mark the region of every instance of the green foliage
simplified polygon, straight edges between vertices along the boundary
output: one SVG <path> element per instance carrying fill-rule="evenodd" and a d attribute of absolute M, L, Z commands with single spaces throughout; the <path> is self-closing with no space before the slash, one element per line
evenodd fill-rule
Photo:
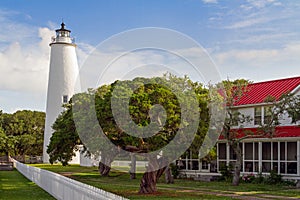
<path fill-rule="evenodd" d="M 214 192 L 211 199 L 232 199 L 233 194 L 237 198 L 244 198 L 247 193 L 247 198 L 256 199 L 266 196 L 273 199 L 289 199 L 285 197 L 294 197 L 296 200 L 300 195 L 300 190 L 291 188 L 284 185 L 280 185 L 256 184 L 252 183 L 246 184 L 242 184 L 238 187 L 232 186 L 230 183 L 222 181 L 218 182 L 214 181 L 210 182 L 196 181 L 192 179 L 177 179 L 173 185 L 167 185 L 162 177 L 157 185 L 159 192 L 153 195 L 145 195 L 137 194 L 136 192 L 139 188 L 139 180 L 143 174 L 137 173 L 137 179 L 131 180 L 128 179 L 128 174 L 123 172 L 112 169 L 111 173 L 109 177 L 100 177 L 98 176 L 96 167 L 84 167 L 76 165 L 72 165 L 64 167 L 60 165 L 35 164 L 34 166 L 55 172 L 65 174 L 67 171 L 71 178 L 79 181 L 131 199 L 154 199 L 152 200 L 161 199 L 186 199 L 210 199 L 202 194 Z M 270 195 L 279 196 L 276 198 L 270 197 Z"/>
<path fill-rule="evenodd" d="M 0 152 L 4 153 L 9 156 L 9 155 L 13 155 L 14 153 L 15 148 L 15 144 L 18 142 L 15 137 L 11 136 L 12 135 L 7 136 L 3 130 L 4 129 L 0 129 Z"/>
<path fill-rule="evenodd" d="M 251 183 L 269 185 L 282 185 L 291 186 L 295 186 L 295 182 L 287 180 L 283 180 L 282 177 L 282 175 L 277 173 L 276 171 L 272 170 L 269 175 L 264 175 L 261 173 L 257 174 L 256 176 L 253 174 L 247 174 L 242 176 L 242 180 L 246 183 Z"/>
<path fill-rule="evenodd" d="M 224 180 L 228 182 L 231 182 L 233 178 L 233 176 L 232 169 L 233 169 L 232 165 L 226 166 L 228 165 L 222 165 L 221 167 L 220 165 L 220 170 L 221 176 L 219 180 Z"/>
<path fill-rule="evenodd" d="M 24 111 L 18 111 L 12 114 L 0 113 L 0 133 L 1 137 L 0 144 L 0 151 L 1 151 L 7 154 L 16 155 L 42 155 L 43 141 L 44 127 L 45 117 L 45 113 L 36 111 L 22 110 Z"/>
<path fill-rule="evenodd" d="M 283 94 L 280 98 L 280 102 L 281 102 L 280 106 L 277 106 L 277 109 L 282 111 L 284 112 L 285 110 L 292 119 L 292 123 L 295 123 L 300 120 L 300 95 L 295 95 L 291 93 L 287 93 L 289 94 Z"/>
<path fill-rule="evenodd" d="M 258 173 L 254 180 L 253 179 L 253 183 L 261 184 L 265 183 L 265 177 L 262 173 Z"/>
<path fill-rule="evenodd" d="M 173 163 L 171 163 L 170 166 L 172 174 L 174 178 L 178 178 L 179 174 L 179 169 L 178 165 L 177 165 Z"/>
<path fill-rule="evenodd" d="M 211 182 L 195 181 L 191 179 L 178 179 L 171 186 L 166 184 L 162 178 L 157 185 L 159 192 L 154 195 L 142 195 L 135 193 L 139 188 L 139 180 L 143 174 L 137 174 L 137 179 L 131 180 L 128 179 L 128 174 L 113 169 L 109 177 L 99 177 L 97 174 L 97 167 L 83 167 L 76 165 L 72 165 L 64 167 L 60 165 L 35 165 L 35 166 L 58 173 L 68 172 L 71 178 L 93 186 L 122 196 L 131 199 L 154 199 L 152 200 L 161 199 L 194 199 L 231 199 L 234 194 L 236 198 L 245 198 L 245 194 L 247 194 L 247 198 L 256 199 L 267 196 L 272 199 L 289 199 L 286 197 L 292 197 L 295 199 L 299 198 L 300 194 L 300 190 L 295 189 L 292 187 L 288 187 L 285 185 L 278 185 L 258 184 L 252 183 L 242 184 L 238 187 L 232 186 L 230 183 L 222 181 L 218 182 L 214 181 Z M 212 190 L 214 195 L 209 198 L 202 195 L 207 193 L 211 194 Z M 276 197 L 271 197 L 271 195 L 278 196 Z"/>
<path fill-rule="evenodd" d="M 250 89 L 247 84 L 251 83 L 247 80 L 241 79 L 233 81 L 227 80 L 222 82 L 226 93 L 226 99 L 227 103 L 226 116 L 223 127 L 222 133 L 221 133 L 228 142 L 236 154 L 236 160 L 234 174 L 229 173 L 229 169 L 225 168 L 223 171 L 223 176 L 225 180 L 232 180 L 232 185 L 239 185 L 240 178 L 240 174 L 242 159 L 242 153 L 239 145 L 240 141 L 248 136 L 248 132 L 244 131 L 243 123 L 251 121 L 250 116 L 246 116 L 237 111 L 234 107 L 236 103 L 240 101 L 241 97 Z M 244 133 L 246 136 L 241 138 L 237 137 L 238 133 L 237 129 L 242 130 Z"/>
<path fill-rule="evenodd" d="M 269 173 L 271 174 L 267 177 L 266 182 L 269 184 L 279 184 L 283 182 L 282 175 L 277 173 L 277 172 L 273 170 Z"/>
<path fill-rule="evenodd" d="M 55 161 L 57 161 L 61 162 L 64 166 L 68 164 L 68 162 L 73 158 L 71 157 L 75 156 L 74 150 L 76 150 L 77 145 L 81 144 L 81 142 L 78 135 L 76 131 L 76 128 L 73 119 L 72 110 L 69 104 L 66 108 L 66 110 L 58 117 L 52 127 L 54 131 L 53 136 L 50 138 L 50 142 L 47 151 L 50 157 L 49 161 L 52 165 Z"/>
<path fill-rule="evenodd" d="M 264 124 L 260 125 L 259 130 L 264 136 L 272 137 L 275 132 L 275 128 L 280 124 L 279 119 L 281 115 L 288 114 L 291 119 L 292 119 L 292 123 L 295 123 L 300 120 L 300 95 L 296 95 L 292 93 L 285 93 L 287 94 L 282 94 L 280 98 L 278 99 L 272 96 L 267 96 L 265 100 L 265 102 L 270 103 L 272 104 L 268 107 L 264 107 L 267 111 L 267 120 L 264 120 Z"/>
<path fill-rule="evenodd" d="M 178 98 L 184 98 L 181 96 L 176 96 L 165 84 L 164 79 L 160 78 L 147 79 L 143 78 L 137 78 L 132 81 L 118 81 L 112 84 L 111 91 L 106 95 L 101 104 L 101 100 L 97 101 L 97 95 L 96 98 L 96 104 L 102 112 L 97 111 L 99 122 L 104 131 L 110 135 L 112 135 L 117 132 L 115 143 L 117 145 L 121 145 L 121 148 L 126 148 L 127 145 L 133 145 L 141 151 L 147 152 L 156 150 L 168 144 L 173 138 L 181 125 L 183 127 L 187 126 L 181 117 L 181 110 Z M 112 96 L 112 92 L 114 92 L 114 97 L 117 101 L 120 109 L 125 109 L 123 110 L 129 109 L 129 113 L 132 120 L 136 125 L 142 128 L 148 126 L 150 122 L 157 125 L 160 129 L 156 134 L 151 137 L 139 138 L 129 135 L 123 131 L 116 125 L 114 120 L 105 121 L 102 119 L 112 119 L 113 117 L 111 111 L 110 104 L 110 100 Z M 166 113 L 162 113 L 158 112 L 153 109 L 151 114 L 149 111 L 153 106 L 158 104 L 163 107 Z M 189 79 L 177 78 L 170 76 L 171 83 L 181 81 L 183 85 Z M 130 95 L 129 108 L 124 105 L 120 105 L 124 102 L 127 103 L 126 98 Z M 131 88 L 137 88 L 132 92 Z M 143 84 L 144 82 L 148 82 L 148 84 Z M 103 108 L 103 105 L 108 105 L 109 105 Z M 121 138 L 121 141 L 116 138 Z M 183 93 L 185 91 L 179 91 Z M 112 127 L 114 131 L 111 131 Z"/>
<path fill-rule="evenodd" d="M 246 183 L 253 183 L 254 182 L 256 178 L 254 174 L 246 174 L 242 176 L 242 180 Z"/>
<path fill-rule="evenodd" d="M 270 103 L 271 101 L 271 103 L 276 101 L 276 97 L 269 95 L 264 99 L 265 104 L 266 103 Z"/>
<path fill-rule="evenodd" d="M 223 128 L 222 135 L 232 144 L 238 143 L 239 142 L 236 136 L 236 132 L 231 130 L 234 125 L 240 129 L 243 129 L 242 123 L 251 121 L 250 116 L 246 116 L 242 114 L 235 109 L 233 109 L 234 105 L 239 101 L 244 94 L 246 92 L 250 90 L 251 89 L 247 86 L 250 82 L 250 81 L 242 79 L 238 79 L 233 81 L 227 80 L 222 82 L 226 93 L 227 109 L 226 116 Z"/>
<path fill-rule="evenodd" d="M 250 88 L 248 86 L 251 82 L 251 81 L 243 79 L 237 79 L 232 81 L 228 79 L 229 80 L 226 80 L 222 81 L 222 84 L 226 93 L 226 99 L 228 107 L 232 107 L 237 102 L 238 102 L 243 95 L 247 90 L 248 92 Z"/>
<path fill-rule="evenodd" d="M 179 98 L 189 106 L 189 101 L 188 90 L 193 89 L 196 93 L 199 104 L 199 110 L 193 109 L 194 113 L 200 112 L 200 123 L 193 143 L 189 150 L 197 157 L 199 148 L 208 129 L 209 114 L 207 105 L 208 95 L 208 90 L 198 83 L 194 83 L 187 77 L 180 78 L 170 75 L 164 77 L 148 79 L 144 78 L 137 78 L 132 81 L 117 81 L 109 85 L 104 85 L 96 89 L 89 89 L 87 92 L 74 95 L 64 111 L 56 121 L 53 127 L 55 131 L 52 137 L 47 151 L 50 156 L 51 162 L 57 160 L 66 164 L 72 156 L 72 149 L 74 149 L 76 144 L 80 144 L 78 136 L 72 118 L 72 107 L 77 108 L 73 115 L 76 119 L 76 125 L 77 131 L 82 130 L 93 139 L 83 137 L 84 143 L 88 142 L 89 151 L 95 153 L 101 146 L 101 150 L 107 150 L 112 156 L 111 148 L 96 134 L 97 128 L 93 123 L 93 110 L 96 110 L 97 119 L 106 137 L 119 148 L 135 152 L 147 152 L 159 149 L 168 144 L 176 135 L 178 130 L 189 126 L 188 122 L 181 118 L 181 108 L 179 102 Z M 160 129 L 157 133 L 150 137 L 146 137 L 142 138 L 133 136 L 127 133 L 117 125 L 112 112 L 112 100 L 116 101 L 119 109 L 128 109 L 132 121 L 139 127 L 145 127 L 152 123 L 157 125 Z M 184 87 L 175 88 L 181 95 L 175 95 L 173 90 L 166 86 L 166 82 L 171 83 L 175 83 Z M 158 104 L 164 108 L 165 113 L 158 112 L 153 108 L 149 114 L 149 109 Z M 129 105 L 122 105 L 122 100 L 129 98 Z M 189 119 L 191 122 L 195 119 Z M 192 109 L 188 107 L 186 109 Z"/>

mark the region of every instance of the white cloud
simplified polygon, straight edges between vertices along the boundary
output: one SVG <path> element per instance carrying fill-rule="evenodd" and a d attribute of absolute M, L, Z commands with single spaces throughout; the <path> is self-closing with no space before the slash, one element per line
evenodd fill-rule
<path fill-rule="evenodd" d="M 0 9 L 0 22 L 1 24 L 0 35 L 0 110 L 7 112 L 13 112 L 19 109 L 26 109 L 45 110 L 49 68 L 50 50 L 49 44 L 52 36 L 55 36 L 54 29 L 59 26 L 50 21 L 47 25 L 51 28 L 33 26 L 24 22 L 17 21 L 12 19 L 19 15 L 30 21 L 30 16 L 21 14 L 15 11 L 3 10 Z M 80 44 L 77 50 L 79 61 L 82 62 L 92 47 L 86 44 Z"/>
<path fill-rule="evenodd" d="M 276 0 L 247 0 L 247 3 L 241 5 L 240 8 L 241 8 L 247 11 L 254 9 L 262 9 L 267 7 L 268 6 L 281 6 L 282 4 L 282 3 Z"/>
<path fill-rule="evenodd" d="M 251 45 L 255 45 L 254 46 L 258 44 L 262 45 L 263 43 L 274 44 L 282 43 L 282 41 L 286 41 L 292 38 L 297 38 L 297 34 L 295 33 L 289 32 L 285 33 L 278 33 L 260 34 L 254 35 L 254 34 L 244 38 L 234 39 L 235 40 L 230 40 L 223 42 L 223 44 L 232 45 L 237 44 L 245 46 Z"/>
<path fill-rule="evenodd" d="M 259 24 L 268 22 L 269 21 L 271 20 L 265 17 L 260 17 L 262 18 L 253 18 L 240 21 L 236 22 L 233 24 L 225 27 L 225 28 L 230 29 L 236 29 L 248 27 Z"/>
<path fill-rule="evenodd" d="M 26 43 L 27 42 L 33 42 L 33 40 L 32 36 L 37 33 L 37 29 L 22 23 L 18 23 L 10 19 L 12 18 L 12 17 L 20 15 L 19 13 L 14 11 L 2 10 L 0 8 L 0 23 L 2 28 L 0 30 L 0 50 L 3 50 L 3 47 L 8 44 L 12 42 Z M 27 15 L 23 16 L 21 17 L 23 18 L 29 18 L 25 16 Z"/>
<path fill-rule="evenodd" d="M 24 45 L 22 45 L 18 42 L 6 41 L 10 43 L 4 50 L 0 52 L 0 74 L 4 76 L 0 80 L 0 90 L 20 90 L 30 92 L 45 92 L 47 82 L 47 78 L 49 62 L 49 47 L 50 35 L 55 34 L 47 28 L 38 28 L 38 35 L 32 35 L 34 38 L 39 36 L 41 40 L 36 43 Z"/>
<path fill-rule="evenodd" d="M 216 4 L 217 2 L 218 4 L 218 0 L 202 0 L 202 2 L 207 4 L 212 3 Z"/>
<path fill-rule="evenodd" d="M 224 12 L 222 28 L 227 29 L 234 29 L 255 28 L 259 27 L 263 28 L 267 28 L 271 26 L 285 25 L 287 24 L 281 24 L 282 20 L 286 20 L 288 25 L 288 23 L 294 23 L 297 18 L 299 14 L 297 11 L 299 7 L 298 2 L 294 1 L 287 1 L 283 3 L 277 0 L 247 0 L 240 4 L 236 7 L 229 8 L 226 13 Z M 251 29 L 249 32 L 254 33 Z"/>
<path fill-rule="evenodd" d="M 300 70 L 299 66 L 300 60 L 300 42 L 296 43 L 289 43 L 281 48 L 273 49 L 248 49 L 241 50 L 237 49 L 226 52 L 216 54 L 212 55 L 215 61 L 221 69 L 223 75 L 236 78 L 241 78 L 242 73 L 247 78 L 253 80 L 270 79 L 270 75 L 271 73 L 273 78 L 289 77 L 293 76 L 300 75 Z"/>
<path fill-rule="evenodd" d="M 49 28 L 41 28 L 32 26 L 25 23 L 22 23 L 11 20 L 14 16 L 21 15 L 17 12 L 4 10 L 0 10 L 0 18 L 1 26 L 6 28 L 0 29 L 0 72 L 1 76 L 0 83 L 0 90 L 8 90 L 32 92 L 45 92 L 47 79 L 49 56 L 49 47 L 50 35 L 55 34 Z"/>
<path fill-rule="evenodd" d="M 248 2 L 250 6 L 257 8 L 263 8 L 267 6 L 268 5 L 280 5 L 280 2 L 279 2 L 275 0 L 247 0 L 247 2 Z"/>
<path fill-rule="evenodd" d="M 95 47 L 89 44 L 85 43 L 77 43 L 77 47 L 76 51 L 77 55 L 79 68 L 81 68 L 81 67 L 84 63 L 87 58 L 95 49 Z"/>
<path fill-rule="evenodd" d="M 207 84 L 212 83 L 219 82 L 220 78 L 218 71 L 208 55 L 204 49 L 197 47 L 172 49 L 172 51 L 162 51 L 159 49 L 149 49 L 147 48 L 136 51 L 128 52 L 117 51 L 107 52 L 99 47 L 92 54 L 88 55 L 87 59 L 81 68 L 80 75 L 81 88 L 76 92 L 84 91 L 88 88 L 95 88 L 103 84 L 108 84 L 113 82 L 116 80 L 133 79 L 136 77 L 150 77 L 161 76 L 165 73 L 169 72 L 178 76 L 188 75 L 193 80 L 202 82 Z"/>

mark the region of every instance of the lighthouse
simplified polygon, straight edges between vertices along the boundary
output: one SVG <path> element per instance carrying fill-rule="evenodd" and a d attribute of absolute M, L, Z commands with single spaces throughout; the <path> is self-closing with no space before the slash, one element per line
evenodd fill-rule
<path fill-rule="evenodd" d="M 53 131 L 52 126 L 56 119 L 63 110 L 62 104 L 67 103 L 74 93 L 74 89 L 76 80 L 78 73 L 78 66 L 76 52 L 76 45 L 70 35 L 71 31 L 66 29 L 64 23 L 61 23 L 61 28 L 56 30 L 56 36 L 52 38 L 50 45 L 49 43 L 51 49 L 50 60 L 49 76 L 48 83 L 47 100 L 46 111 L 46 119 L 44 136 L 43 155 L 43 163 L 49 163 L 49 156 L 46 151 L 50 141 Z"/>

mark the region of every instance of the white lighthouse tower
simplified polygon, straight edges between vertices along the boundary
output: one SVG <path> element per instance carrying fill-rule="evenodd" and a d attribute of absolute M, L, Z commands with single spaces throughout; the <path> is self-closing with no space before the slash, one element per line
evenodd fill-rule
<path fill-rule="evenodd" d="M 65 23 L 61 23 L 61 28 L 56 30 L 56 37 L 52 37 L 52 42 L 49 44 L 51 48 L 50 63 L 47 98 L 46 117 L 45 131 L 44 134 L 43 159 L 43 163 L 49 163 L 49 156 L 46 151 L 50 141 L 53 131 L 51 127 L 60 113 L 63 111 L 62 104 L 67 103 L 74 93 L 75 82 L 78 74 L 78 66 L 75 48 L 77 47 L 74 41 L 70 36 L 71 31 L 66 29 L 65 28 Z"/>

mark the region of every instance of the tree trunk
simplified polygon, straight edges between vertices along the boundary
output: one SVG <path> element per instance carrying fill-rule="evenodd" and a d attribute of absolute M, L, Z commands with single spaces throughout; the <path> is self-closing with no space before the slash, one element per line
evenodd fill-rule
<path fill-rule="evenodd" d="M 165 162 L 162 158 L 158 159 L 154 158 L 150 158 L 149 161 L 147 172 L 145 172 L 141 180 L 139 193 L 145 194 L 149 194 L 154 193 L 157 191 L 156 184 L 158 180 L 162 175 L 164 172 L 166 168 L 166 166 Z M 158 169 L 159 170 L 154 170 L 154 169 Z"/>
<path fill-rule="evenodd" d="M 110 171 L 111 167 L 110 167 L 113 160 L 109 157 L 104 157 L 106 156 L 101 155 L 101 161 L 100 161 L 98 166 L 98 170 L 101 176 L 108 176 Z"/>
<path fill-rule="evenodd" d="M 174 183 L 174 179 L 172 175 L 170 166 L 167 166 L 165 172 L 165 180 L 167 184 L 173 184 Z"/>
<path fill-rule="evenodd" d="M 237 144 L 232 145 L 234 152 L 235 150 L 236 156 L 236 161 L 235 165 L 233 178 L 232 183 L 233 186 L 238 186 L 240 181 L 240 175 L 242 159 L 242 153 L 240 148 L 239 143 L 235 143 Z"/>
<path fill-rule="evenodd" d="M 108 176 L 110 171 L 111 167 L 106 165 L 101 162 L 99 162 L 98 170 L 101 176 Z"/>
<path fill-rule="evenodd" d="M 130 175 L 130 179 L 136 179 L 136 155 L 135 154 L 131 154 L 131 160 Z"/>
<path fill-rule="evenodd" d="M 146 194 L 155 193 L 157 191 L 156 184 L 157 180 L 156 179 L 156 173 L 158 172 L 154 171 L 150 171 L 152 172 L 145 172 L 143 176 L 140 184 L 140 188 L 139 193 Z"/>

